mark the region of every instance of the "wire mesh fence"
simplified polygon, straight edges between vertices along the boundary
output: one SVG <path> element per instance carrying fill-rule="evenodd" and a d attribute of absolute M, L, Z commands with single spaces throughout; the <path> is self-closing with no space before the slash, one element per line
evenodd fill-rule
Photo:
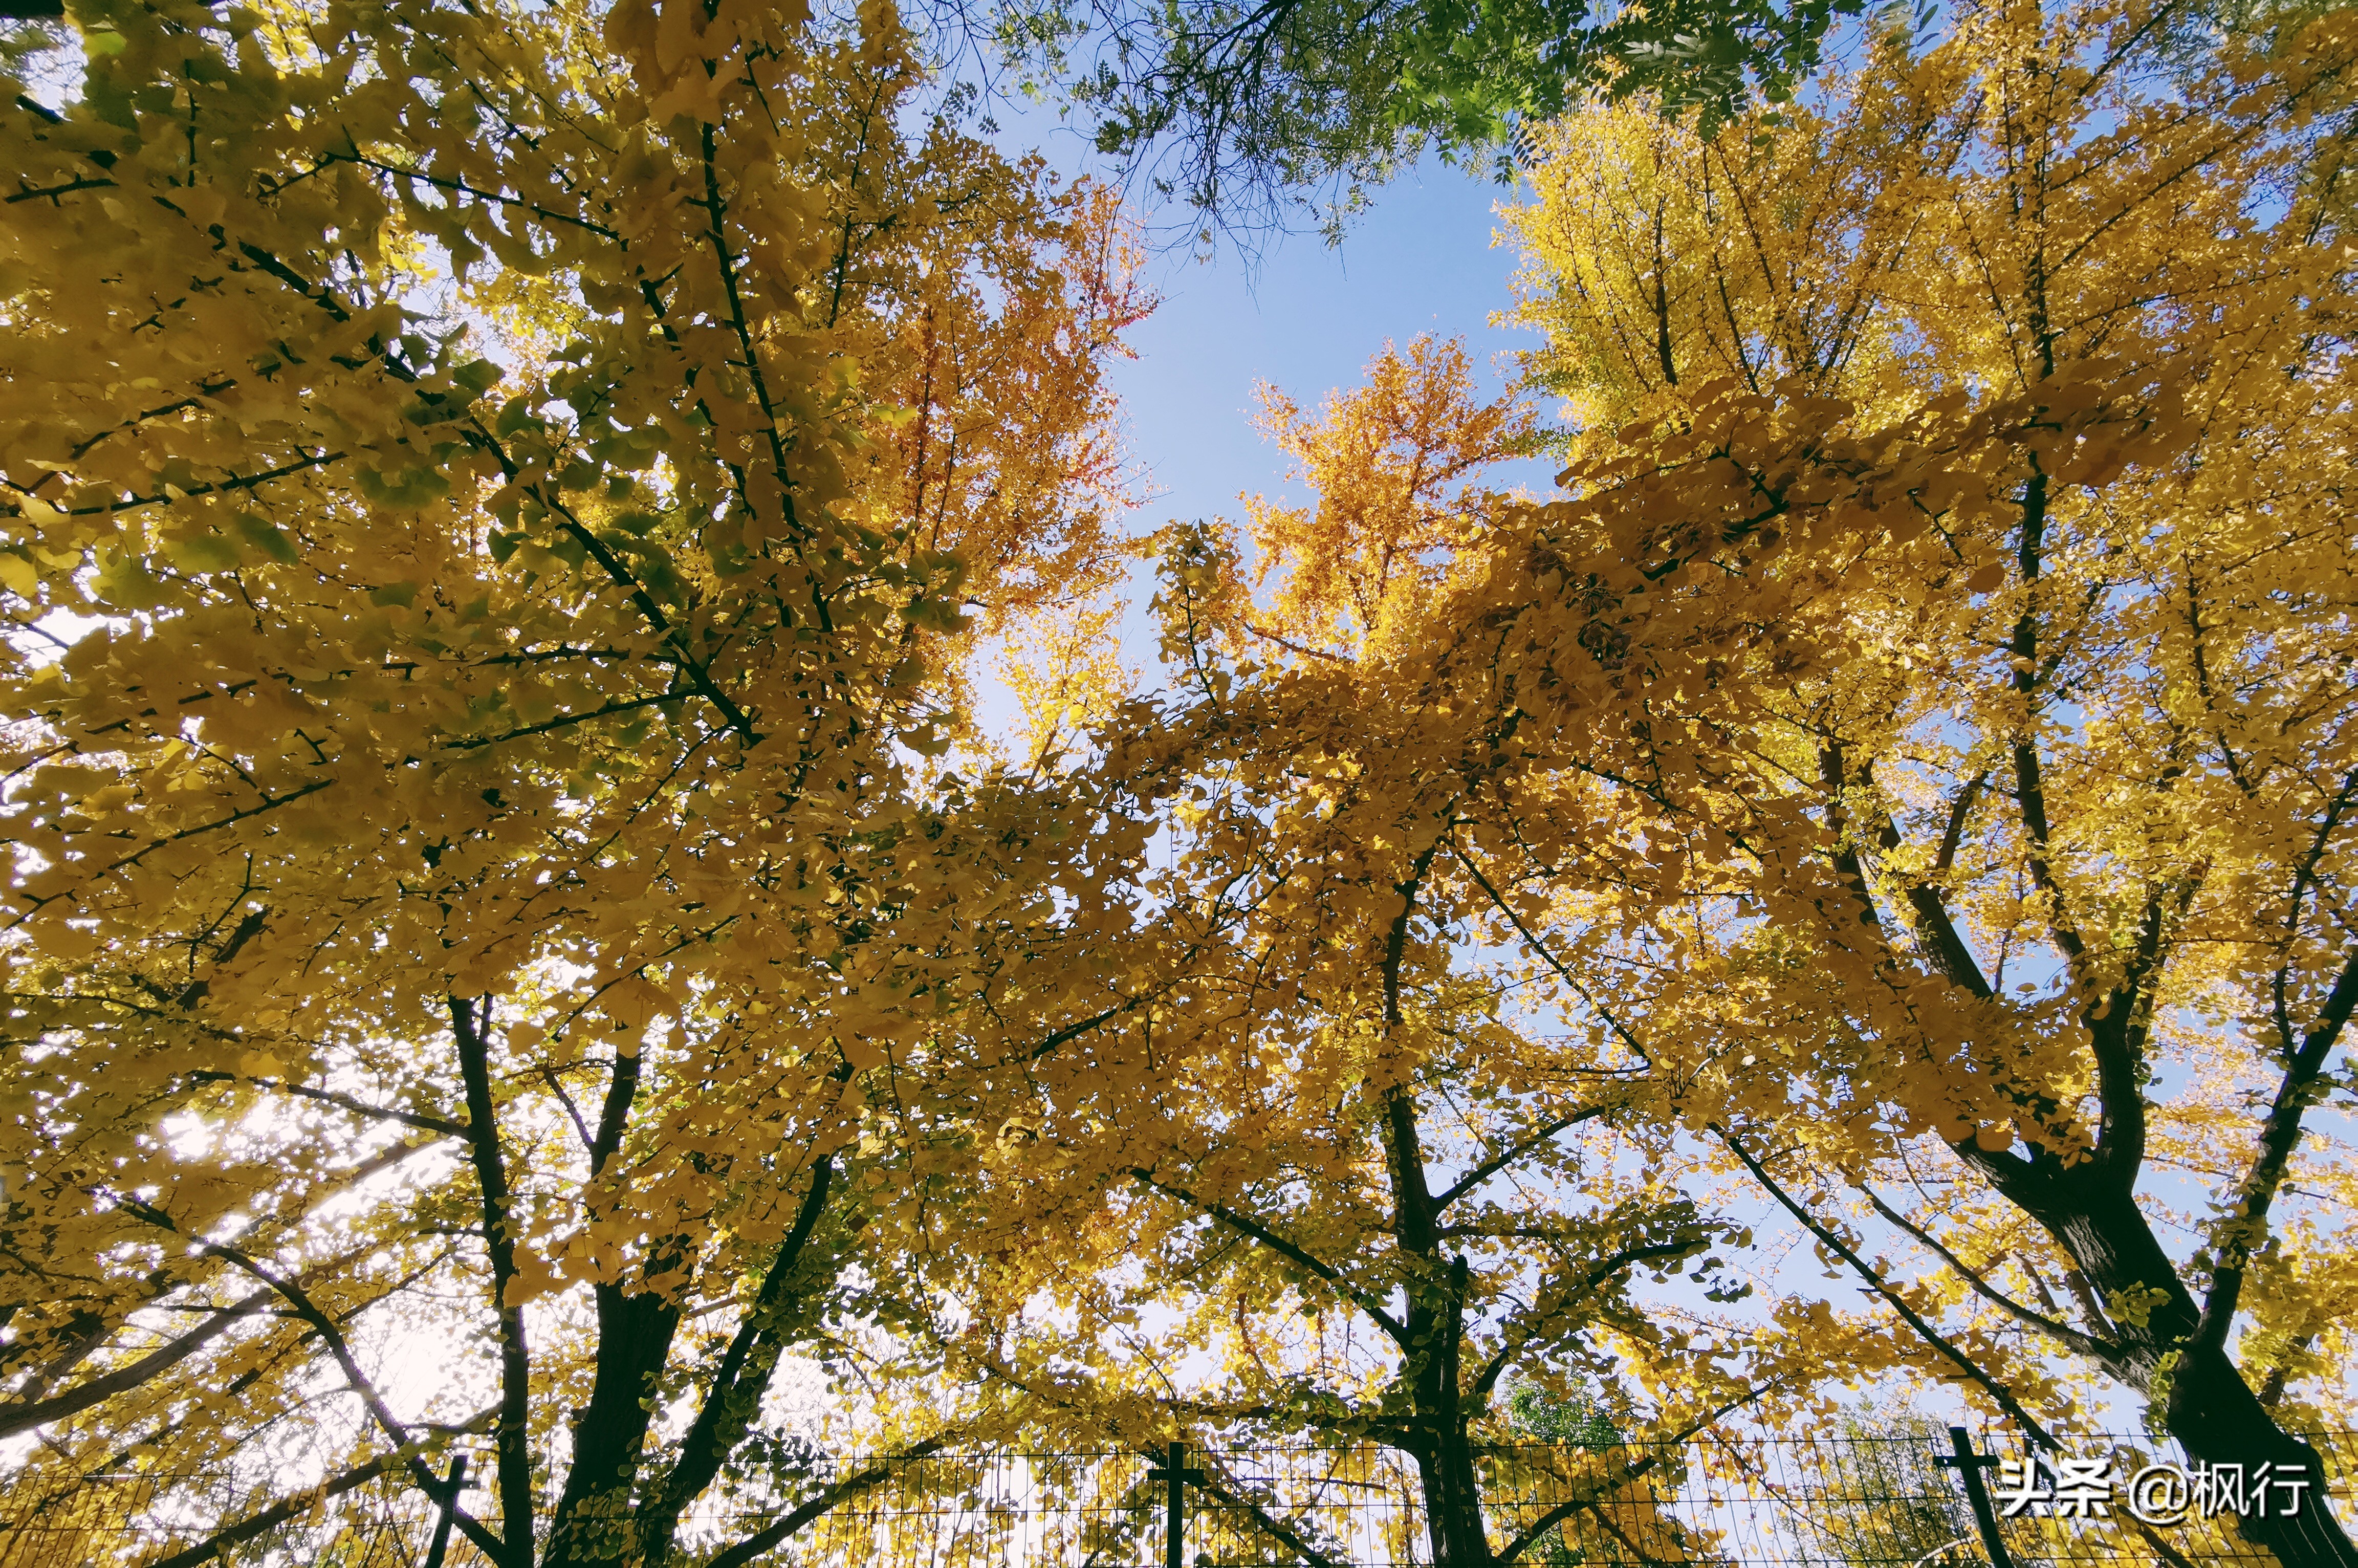
<path fill-rule="evenodd" d="M 1172 1454 L 1138 1453 L 943 1452 L 908 1460 L 813 1454 L 799 1473 L 765 1483 L 764 1493 L 715 1497 L 682 1522 L 676 1562 L 698 1565 L 802 1512 L 809 1516 L 756 1560 L 797 1568 L 1430 1568 L 1434 1550 L 1416 1462 L 1394 1449 L 1365 1447 L 1210 1447 L 1184 1455 L 1173 1557 Z M 1680 1444 L 1491 1446 L 1477 1453 L 1481 1523 L 1494 1562 L 1518 1568 L 1962 1568 L 1992 1561 L 1945 1429 L 1902 1435 L 1722 1433 Z M 0 1496 L 0 1568 L 423 1568 L 439 1512 L 431 1498 L 391 1472 L 285 1497 L 189 1476 L 146 1472 L 40 1486 L 21 1479 Z M 1983 1447 L 2015 1462 L 1987 1470 L 1993 1521 L 2017 1568 L 2160 1568 L 2275 1563 L 2237 1533 L 2236 1517 L 2253 1509 L 2253 1473 L 2228 1479 L 2144 1438 L 2088 1438 L 2061 1457 L 2025 1465 L 2019 1448 L 2001 1441 Z M 2328 1462 L 2329 1497 L 2291 1497 L 2282 1478 L 2259 1475 L 2260 1507 L 2329 1508 L 2349 1521 L 2358 1456 L 2353 1433 L 2313 1437 Z M 476 1568 L 488 1561 L 462 1534 L 451 1537 L 444 1568 Z"/>

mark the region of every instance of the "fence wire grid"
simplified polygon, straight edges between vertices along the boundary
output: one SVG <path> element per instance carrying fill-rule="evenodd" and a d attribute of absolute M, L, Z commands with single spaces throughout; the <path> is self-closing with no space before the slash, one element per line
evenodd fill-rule
<path fill-rule="evenodd" d="M 1494 1559 L 1512 1568 L 1961 1568 L 1989 1563 L 1944 1429 L 1916 1435 L 1716 1436 L 1680 1444 L 1489 1446 L 1478 1454 L 1484 1520 Z M 853 1491 L 756 1560 L 768 1568 L 1159 1568 L 1169 1560 L 1165 1456 L 1125 1452 L 1044 1453 L 991 1450 L 906 1459 L 815 1455 L 798 1487 L 710 1499 L 682 1523 L 675 1562 L 700 1565 L 843 1481 L 882 1467 L 885 1478 Z M 423 1568 L 438 1509 L 418 1490 L 383 1475 L 330 1494 L 287 1498 L 211 1478 L 152 1472 L 90 1476 L 71 1487 L 0 1483 L 1 1568 Z M 1178 1559 L 1188 1568 L 1430 1568 L 1433 1559 L 1415 1463 L 1398 1451 L 1372 1446 L 1202 1448 L 1188 1451 Z M 2124 1494 L 2081 1496 L 2035 1503 L 1998 1527 L 2017 1568 L 2191 1568 L 2277 1562 L 2241 1539 L 2228 1512 L 2207 1514 L 2199 1497 L 2177 1523 L 2136 1519 Z M 2070 1448 L 2084 1478 L 2099 1455 L 2120 1485 L 2150 1465 L 2183 1463 L 2172 1446 L 2144 1438 L 2091 1437 Z M 2348 1522 L 2358 1468 L 2358 1433 L 2312 1434 L 2330 1473 L 2329 1507 Z M 444 1568 L 488 1568 L 488 1560 L 460 1534 L 451 1535 Z M 2019 1458 L 2019 1445 L 1983 1437 L 1979 1451 Z M 461 1506 L 487 1508 L 485 1494 L 471 1487 Z"/>

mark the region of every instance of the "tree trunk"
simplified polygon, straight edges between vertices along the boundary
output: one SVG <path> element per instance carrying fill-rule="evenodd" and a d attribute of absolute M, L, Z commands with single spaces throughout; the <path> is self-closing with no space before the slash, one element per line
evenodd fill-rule
<path fill-rule="evenodd" d="M 763 1282 L 706 1387 L 703 1402 L 670 1470 L 642 1504 L 636 1517 L 636 1547 L 646 1563 L 660 1567 L 669 1560 L 680 1517 L 718 1476 L 757 1419 L 780 1354 L 801 1325 L 802 1302 L 795 1290 L 807 1249 L 828 1202 L 835 1171 L 831 1157 L 819 1154 L 794 1227 L 765 1271 Z"/>
<path fill-rule="evenodd" d="M 2281 1428 L 2223 1347 L 2197 1337 L 2201 1311 L 2129 1193 L 2115 1179 L 2081 1169 L 2049 1170 L 2003 1182 L 2007 1195 L 2054 1236 L 2119 1321 L 2109 1326 L 2114 1349 L 2105 1369 L 2161 1405 L 2165 1428 L 2192 1460 L 2243 1466 L 2247 1476 L 2263 1464 L 2308 1476 L 2298 1514 L 2281 1518 L 2273 1509 L 2287 1493 L 2270 1487 L 2267 1517 L 2239 1516 L 2237 1525 L 2244 1539 L 2272 1551 L 2287 1568 L 2358 1568 L 2358 1551 L 2329 1509 L 2322 1462 L 2313 1447 Z M 2141 1314 L 2132 1303 L 2151 1303 Z"/>
<path fill-rule="evenodd" d="M 2279 1426 L 2223 1350 L 2200 1347 L 2187 1350 L 2169 1379 L 2165 1413 L 2167 1429 L 2191 1458 L 2214 1464 L 2242 1464 L 2247 1476 L 2264 1462 L 2276 1473 L 2299 1472 L 2308 1477 L 2297 1512 L 2284 1516 L 2276 1510 L 2288 1495 L 2285 1489 L 2268 1487 L 2267 1515 L 2239 1517 L 2238 1527 L 2244 1539 L 2273 1552 L 2286 1568 L 2358 1568 L 2358 1552 L 2327 1505 L 2326 1475 L 2317 1450 Z"/>
<path fill-rule="evenodd" d="M 1469 1269 L 1464 1257 L 1446 1258 L 1438 1231 L 1438 1211 L 1425 1172 L 1414 1100 L 1407 1091 L 1396 1088 L 1387 1098 L 1387 1152 L 1395 1206 L 1395 1237 L 1401 1250 L 1419 1265 L 1410 1281 L 1404 1323 L 1406 1360 L 1400 1372 L 1410 1400 L 1410 1448 L 1419 1465 L 1435 1568 L 1492 1568 L 1493 1559 L 1483 1519 L 1479 1484 L 1467 1432 L 1468 1415 L 1460 1383 Z"/>
<path fill-rule="evenodd" d="M 1482 1498 L 1460 1381 L 1465 1304 L 1468 1281 L 1468 1266 L 1462 1257 L 1450 1260 L 1444 1282 L 1432 1288 L 1433 1300 L 1412 1306 L 1408 1320 L 1412 1338 L 1426 1347 L 1412 1370 L 1412 1391 L 1417 1458 L 1435 1568 L 1491 1568 L 1494 1561 L 1483 1516 Z"/>
<path fill-rule="evenodd" d="M 1492 1568 L 1494 1559 L 1483 1515 L 1481 1491 L 1471 1445 L 1461 1427 L 1437 1433 L 1430 1450 L 1417 1454 L 1434 1568 Z"/>
<path fill-rule="evenodd" d="M 653 1417 L 653 1398 L 678 1325 L 678 1311 L 672 1303 L 654 1294 L 626 1294 L 620 1285 L 596 1286 L 600 1341 L 590 1401 L 575 1421 L 572 1459 L 547 1541 L 543 1568 L 569 1568 L 620 1561 L 627 1554 L 632 1491 Z"/>

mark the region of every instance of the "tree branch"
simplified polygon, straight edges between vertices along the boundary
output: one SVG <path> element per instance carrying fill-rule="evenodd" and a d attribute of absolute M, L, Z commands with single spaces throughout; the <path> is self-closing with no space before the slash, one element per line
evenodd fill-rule
<path fill-rule="evenodd" d="M 2022 1323 L 2043 1331 L 2076 1353 L 2103 1360 L 2107 1348 L 2091 1336 L 2058 1320 L 2032 1310 L 1988 1284 L 1981 1274 L 1968 1267 L 1933 1236 L 1890 1207 L 1871 1188 L 1860 1188 L 1876 1212 L 1933 1252 L 1974 1292 Z"/>
<path fill-rule="evenodd" d="M 471 1135 L 466 1125 L 429 1115 L 374 1105 L 341 1092 L 308 1087 L 282 1080 L 259 1077 L 242 1079 L 239 1075 L 211 1070 L 196 1070 L 188 1075 L 190 1081 L 200 1083 L 246 1081 L 259 1087 L 347 1109 L 370 1118 L 395 1121 L 440 1137 L 464 1141 Z"/>
<path fill-rule="evenodd" d="M 680 1514 L 713 1480 L 757 1413 L 784 1338 L 791 1283 L 829 1199 L 834 1170 L 831 1156 L 821 1154 L 791 1230 L 773 1259 L 710 1380 L 694 1422 L 680 1445 L 679 1457 L 641 1515 L 640 1540 L 650 1562 L 662 1562 Z"/>
<path fill-rule="evenodd" d="M 1939 1350 L 1971 1380 L 1986 1393 L 2041 1446 L 2051 1452 L 2060 1447 L 2055 1439 L 2003 1388 L 1917 1313 L 1887 1282 L 1832 1229 L 1821 1222 L 1785 1191 L 1728 1130 L 1714 1122 L 1707 1128 L 1720 1138 L 1777 1201 L 1831 1250 L 1842 1258 L 1927 1343 Z"/>
<path fill-rule="evenodd" d="M 1356 661 L 1347 655 L 1319 649 L 1299 643 L 1251 622 L 1246 622 L 1246 630 L 1254 635 L 1260 637 L 1290 651 L 1305 656 L 1347 665 L 1355 665 Z"/>
<path fill-rule="evenodd" d="M 97 874 L 103 876 L 135 862 L 165 846 L 224 827 L 279 807 L 331 785 L 333 779 L 319 779 L 276 796 L 266 796 L 259 805 L 235 811 L 225 816 L 168 834 L 98 869 Z M 46 898 L 30 901 L 32 908 L 8 924 L 7 929 L 16 928 L 51 900 Z"/>
<path fill-rule="evenodd" d="M 1648 1444 L 1650 1451 L 1646 1456 L 1612 1479 L 1606 1490 L 1618 1489 L 1659 1466 L 1666 1454 L 1729 1413 L 1750 1403 L 1775 1386 L 1774 1380 L 1753 1387 L 1736 1399 L 1713 1410 L 1677 1433 Z M 1576 1512 L 1595 1509 L 1606 1493 L 1594 1490 L 1586 1495 L 1553 1507 L 1519 1534 L 1497 1556 L 1498 1568 L 1507 1568 L 1549 1531 Z"/>
<path fill-rule="evenodd" d="M 1372 1297 L 1347 1279 L 1339 1271 L 1259 1222 L 1223 1205 L 1158 1180 L 1151 1170 L 1133 1167 L 1129 1173 L 1147 1187 L 1195 1208 L 1288 1259 L 1335 1287 L 1345 1297 L 1375 1318 L 1395 1342 L 1405 1340 L 1406 1329 Z"/>
<path fill-rule="evenodd" d="M 1568 1128 L 1605 1114 L 1613 1107 L 1602 1105 L 1589 1107 L 1548 1122 L 1519 1142 L 1482 1162 L 1434 1198 L 1435 1212 L 1445 1211 L 1453 1203 L 1525 1154 Z"/>
<path fill-rule="evenodd" d="M 1516 1355 L 1540 1332 L 1547 1321 L 1586 1297 L 1617 1274 L 1645 1262 L 1682 1258 L 1698 1249 L 1698 1243 L 1693 1238 L 1628 1247 L 1594 1265 L 1576 1287 L 1554 1292 L 1554 1300 L 1542 1310 L 1535 1299 L 1529 1327 L 1520 1334 L 1509 1332 L 1477 1375 L 1470 1390 L 1476 1398 L 1487 1398 Z"/>
<path fill-rule="evenodd" d="M 2315 1023 L 2286 1067 L 2263 1129 L 2251 1169 L 2238 1189 L 2242 1201 L 2221 1225 L 2226 1235 L 2221 1243 L 2195 1336 L 2197 1345 L 2223 1346 L 2237 1309 L 2251 1255 L 2266 1230 L 2267 1216 L 2301 1137 L 2304 1113 L 2319 1097 L 2323 1065 L 2358 1004 L 2358 946 L 2353 947 Z"/>
<path fill-rule="evenodd" d="M 1650 1056 L 1633 1033 L 1579 981 L 1529 927 L 1466 853 L 1452 838 L 1448 843 L 1453 855 L 1530 946 L 1567 986 L 1644 1062 L 1650 1064 Z"/>
<path fill-rule="evenodd" d="M 341 1372 L 347 1387 L 359 1398 L 378 1427 L 404 1453 L 400 1455 L 416 1485 L 434 1496 L 440 1483 L 411 1449 L 412 1439 L 406 1426 L 395 1415 L 360 1365 L 339 1325 L 293 1277 L 281 1278 L 241 1249 L 219 1243 L 199 1242 L 194 1249 L 201 1255 L 221 1259 L 270 1288 L 317 1334 Z M 137 1199 L 118 1198 L 119 1206 L 145 1222 L 173 1234 L 183 1234 L 169 1215 Z M 498 1563 L 505 1552 L 502 1540 L 472 1519 L 460 1519 L 461 1529 Z"/>
<path fill-rule="evenodd" d="M 401 1454 L 382 1454 L 293 1498 L 285 1498 L 184 1550 L 141 1563 L 138 1568 L 203 1568 L 203 1564 L 230 1561 L 226 1549 L 249 1541 L 309 1510 L 318 1502 L 350 1492 L 404 1463 Z M 491 1407 L 447 1430 L 453 1434 L 477 1433 L 491 1426 L 497 1408 Z M 463 1511 L 453 1509 L 454 1521 L 465 1518 Z"/>
<path fill-rule="evenodd" d="M 708 1562 L 704 1568 L 742 1568 L 785 1541 L 809 1522 L 829 1511 L 846 1498 L 891 1478 L 895 1466 L 926 1456 L 946 1447 L 949 1439 L 946 1436 L 929 1439 L 836 1483 L 763 1530 L 721 1551 Z"/>
<path fill-rule="evenodd" d="M 1959 932 L 1939 888 L 1912 881 L 1905 886 L 1904 894 L 1920 937 L 1931 946 L 1936 965 L 1946 979 L 1986 1001 L 1996 994 L 1971 949 Z M 1985 769 L 1965 784 L 1953 803 L 1936 861 L 1936 870 L 1945 871 L 1952 864 L 1965 819 L 1986 781 Z M 1887 812 L 1878 811 L 1877 841 L 1886 854 L 1900 847 L 1905 839 Z M 1862 770 L 1862 783 L 1873 785 L 1872 765 Z"/>
<path fill-rule="evenodd" d="M 55 1421 L 65 1419 L 136 1387 L 190 1357 L 273 1298 L 274 1290 L 267 1286 L 218 1310 L 205 1323 L 153 1350 L 137 1360 L 59 1394 L 41 1400 L 0 1405 L 0 1439 L 11 1437 Z"/>
<path fill-rule="evenodd" d="M 1295 1556 L 1314 1568 L 1344 1568 L 1333 1559 L 1321 1552 L 1290 1525 L 1267 1512 L 1256 1500 L 1238 1491 L 1206 1471 L 1203 1479 L 1195 1484 L 1229 1508 L 1249 1514 L 1257 1525 Z M 1160 1463 L 1160 1455 L 1145 1455 Z"/>
<path fill-rule="evenodd" d="M 529 1439 L 531 1371 L 521 1308 L 508 1300 L 515 1271 L 511 1198 L 490 1084 L 488 1055 L 489 997 L 471 1001 L 454 995 L 447 999 L 468 1103 L 471 1152 L 479 1184 L 501 1351 L 502 1397 L 495 1435 L 496 1477 L 506 1543 L 492 1553 L 503 1568 L 531 1568 L 535 1556 L 535 1488 Z"/>

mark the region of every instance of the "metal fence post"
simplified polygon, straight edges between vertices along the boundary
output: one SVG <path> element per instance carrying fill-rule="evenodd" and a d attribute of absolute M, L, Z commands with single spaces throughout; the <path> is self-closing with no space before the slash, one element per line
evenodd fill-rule
<path fill-rule="evenodd" d="M 1166 1510 L 1165 1568 L 1184 1568 L 1184 1486 L 1189 1482 L 1201 1482 L 1206 1478 L 1203 1469 L 1189 1467 L 1185 1463 L 1187 1445 L 1184 1440 L 1174 1440 L 1167 1447 L 1164 1465 L 1149 1469 L 1148 1479 L 1166 1482 Z"/>
<path fill-rule="evenodd" d="M 438 1518 L 423 1568 L 442 1568 L 447 1552 L 455 1512 L 467 1465 L 467 1456 L 463 1453 L 453 1458 L 444 1489 Z"/>
<path fill-rule="evenodd" d="M 1949 1431 L 1954 1456 L 1937 1456 L 1935 1462 L 1940 1467 L 1958 1469 L 1963 1478 L 1977 1527 L 1993 1568 L 2015 1568 L 2001 1537 L 1996 1519 L 1981 1471 L 1999 1462 L 1996 1456 L 1975 1454 L 1968 1430 L 1962 1426 L 1950 1426 Z"/>

